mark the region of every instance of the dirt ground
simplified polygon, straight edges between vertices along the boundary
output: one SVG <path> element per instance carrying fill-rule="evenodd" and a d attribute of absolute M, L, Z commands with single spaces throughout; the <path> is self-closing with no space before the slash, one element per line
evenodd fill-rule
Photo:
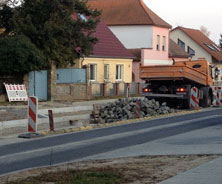
<path fill-rule="evenodd" d="M 185 155 L 183 156 L 147 156 L 135 157 L 112 159 L 89 161 L 76 162 L 68 164 L 56 166 L 46 167 L 45 168 L 33 169 L 12 174 L 5 176 L 0 177 L 0 183 L 3 184 L 8 182 L 25 178 L 29 176 L 36 176 L 42 173 L 57 171 L 69 169 L 74 169 L 78 170 L 96 168 L 108 168 L 117 169 L 121 171 L 127 179 L 129 184 L 155 184 L 174 176 L 178 174 L 196 167 L 216 158 L 222 157 L 219 155 Z M 48 184 L 45 181 L 44 184 Z"/>

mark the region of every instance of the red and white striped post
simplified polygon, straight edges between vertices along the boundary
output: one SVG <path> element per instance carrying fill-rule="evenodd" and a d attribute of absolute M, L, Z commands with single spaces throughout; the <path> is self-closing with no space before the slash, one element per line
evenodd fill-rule
<path fill-rule="evenodd" d="M 38 98 L 36 97 L 29 97 L 28 106 L 28 132 L 32 133 L 36 133 L 37 131 L 37 126 L 38 114 L 37 110 L 38 112 Z"/>
<path fill-rule="evenodd" d="M 217 87 L 216 94 L 216 106 L 221 106 L 222 104 L 221 99 L 222 101 L 222 88 L 221 87 Z"/>
<path fill-rule="evenodd" d="M 190 104 L 190 108 L 193 109 L 199 109 L 199 104 L 198 89 L 195 87 L 194 87 L 192 88 L 191 89 Z"/>

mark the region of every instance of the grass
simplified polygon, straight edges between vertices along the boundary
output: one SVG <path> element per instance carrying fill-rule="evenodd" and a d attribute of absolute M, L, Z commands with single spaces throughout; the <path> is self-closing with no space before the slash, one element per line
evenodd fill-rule
<path fill-rule="evenodd" d="M 65 171 L 54 172 L 50 173 L 44 173 L 38 176 L 30 177 L 27 178 L 22 180 L 8 182 L 8 184 L 35 184 L 51 182 L 57 184 L 118 184 L 122 183 L 126 180 L 122 174 L 117 170 L 116 170 L 109 168 L 102 168 L 98 169 L 78 170 L 74 170 L 70 169 Z"/>

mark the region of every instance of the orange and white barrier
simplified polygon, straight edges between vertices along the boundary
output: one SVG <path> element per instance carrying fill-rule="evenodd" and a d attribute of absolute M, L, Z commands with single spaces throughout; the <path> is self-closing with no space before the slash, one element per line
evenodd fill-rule
<path fill-rule="evenodd" d="M 38 98 L 36 97 L 29 97 L 29 99 L 28 104 L 29 102 L 28 109 L 28 132 L 32 133 L 36 133 L 37 131 L 37 126 L 38 114 L 37 110 L 38 112 Z"/>
<path fill-rule="evenodd" d="M 195 87 L 194 87 L 192 88 L 191 89 L 190 104 L 190 108 L 193 109 L 199 109 L 199 104 L 198 89 Z"/>

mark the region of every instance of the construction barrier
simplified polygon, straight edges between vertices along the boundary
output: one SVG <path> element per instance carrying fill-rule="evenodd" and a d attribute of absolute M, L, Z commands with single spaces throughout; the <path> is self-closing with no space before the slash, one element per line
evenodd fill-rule
<path fill-rule="evenodd" d="M 194 87 L 192 88 L 191 89 L 190 104 L 190 108 L 193 109 L 199 109 L 199 104 L 198 89 L 195 87 Z"/>
<path fill-rule="evenodd" d="M 38 98 L 36 97 L 29 97 L 28 106 L 28 132 L 32 133 L 36 133 L 37 132 L 37 128 L 38 112 Z"/>
<path fill-rule="evenodd" d="M 216 106 L 221 106 L 222 104 L 222 88 L 221 87 L 217 87 L 216 90 Z"/>
<path fill-rule="evenodd" d="M 137 101 L 135 107 L 135 118 L 139 118 L 140 116 L 140 105 L 141 105 L 139 101 Z"/>
<path fill-rule="evenodd" d="M 4 83 L 4 85 L 6 89 L 9 101 L 9 102 L 14 101 L 27 101 L 28 99 L 28 98 L 26 90 L 25 85 L 8 84 Z"/>

